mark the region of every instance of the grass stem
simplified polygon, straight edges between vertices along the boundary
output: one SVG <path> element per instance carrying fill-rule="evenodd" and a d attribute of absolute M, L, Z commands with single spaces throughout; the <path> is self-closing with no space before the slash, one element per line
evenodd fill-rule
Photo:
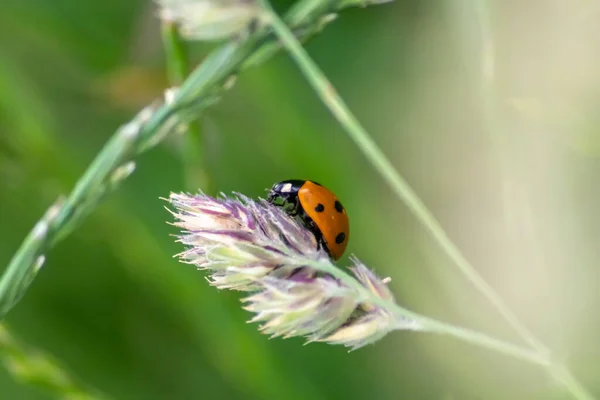
<path fill-rule="evenodd" d="M 434 216 L 381 150 L 350 110 L 333 86 L 286 25 L 275 12 L 267 0 L 260 0 L 266 12 L 273 30 L 321 99 L 364 154 L 396 194 L 408 207 L 467 278 L 493 305 L 498 311 L 529 345 L 534 348 L 540 361 L 545 360 L 549 357 L 548 350 L 519 320 L 515 314 L 507 307 L 500 296 L 479 274 L 449 237 Z M 550 374 L 566 388 L 576 399 L 589 400 L 593 398 L 564 366 L 543 361 L 537 363 L 546 366 Z M 484 345 L 514 356 L 522 355 L 520 351 L 509 350 L 502 345 L 498 346 L 471 334 L 456 330 L 451 326 L 436 324 L 439 332 L 443 332 L 462 338 L 475 344 Z"/>
<path fill-rule="evenodd" d="M 116 169 L 157 145 L 170 133 L 174 124 L 187 121 L 181 116 L 192 111 L 192 116 L 197 116 L 198 111 L 210 105 L 224 93 L 227 80 L 249 66 L 254 66 L 266 60 L 277 51 L 278 47 L 269 33 L 262 30 L 253 33 L 245 41 L 233 40 L 212 51 L 204 60 L 181 84 L 173 101 L 154 107 L 148 107 L 131 122 L 120 128 L 106 143 L 77 182 L 72 192 L 52 210 L 57 211 L 41 218 L 17 250 L 0 278 L 0 318 L 4 317 L 24 295 L 39 269 L 36 262 L 51 248 L 65 238 L 96 209 L 99 203 L 108 193 L 106 186 Z M 334 0 L 300 0 L 291 8 L 286 17 L 292 28 L 297 29 L 300 39 L 304 40 L 317 32 L 314 26 L 323 27 L 322 18 L 334 10 L 351 6 L 360 6 L 360 2 L 346 1 L 342 7 Z M 118 188 L 118 184 L 112 184 L 110 190 Z M 139 130 L 128 129 L 135 124 Z"/>
<path fill-rule="evenodd" d="M 343 270 L 325 263 L 315 263 L 310 264 L 316 269 L 329 274 L 339 279 L 346 285 L 355 289 L 361 296 L 369 302 L 385 310 L 390 314 L 395 316 L 400 322 L 407 318 L 416 322 L 420 325 L 425 332 L 435 333 L 449 336 L 482 347 L 487 348 L 518 359 L 543 366 L 548 367 L 551 363 L 547 354 L 542 354 L 538 352 L 503 341 L 478 332 L 453 325 L 419 314 L 402 307 L 395 303 L 375 296 L 355 279 Z"/>

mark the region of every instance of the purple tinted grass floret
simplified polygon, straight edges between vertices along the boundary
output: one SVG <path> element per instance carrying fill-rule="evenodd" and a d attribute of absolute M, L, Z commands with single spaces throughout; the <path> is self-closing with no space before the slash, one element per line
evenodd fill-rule
<path fill-rule="evenodd" d="M 273 337 L 305 337 L 310 341 L 323 341 L 357 348 L 376 341 L 393 329 L 399 329 L 398 316 L 378 305 L 383 301 L 394 304 L 394 298 L 384 282 L 354 257 L 351 269 L 354 278 L 340 279 L 327 272 L 335 268 L 328 255 L 317 243 L 314 235 L 279 207 L 273 205 L 262 199 L 254 200 L 236 193 L 231 197 L 214 198 L 203 194 L 193 195 L 171 193 L 168 200 L 175 209 L 170 211 L 176 219 L 173 225 L 181 229 L 178 241 L 184 244 L 186 250 L 177 255 L 181 262 L 195 265 L 199 269 L 208 271 L 210 284 L 220 289 L 230 289 L 252 293 L 242 299 L 245 309 L 256 315 L 249 322 L 261 322 L 260 331 Z M 420 329 L 415 322 L 406 319 L 403 329 Z"/>

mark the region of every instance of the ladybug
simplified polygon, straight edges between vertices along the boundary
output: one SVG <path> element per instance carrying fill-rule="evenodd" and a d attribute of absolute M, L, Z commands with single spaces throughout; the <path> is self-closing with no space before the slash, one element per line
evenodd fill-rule
<path fill-rule="evenodd" d="M 319 245 L 323 247 L 334 260 L 338 260 L 343 255 L 349 239 L 349 222 L 345 209 L 333 192 L 316 182 L 308 180 L 286 180 L 274 184 L 270 190 L 267 201 L 272 204 L 284 208 L 290 216 L 299 217 L 303 223 L 315 236 Z"/>

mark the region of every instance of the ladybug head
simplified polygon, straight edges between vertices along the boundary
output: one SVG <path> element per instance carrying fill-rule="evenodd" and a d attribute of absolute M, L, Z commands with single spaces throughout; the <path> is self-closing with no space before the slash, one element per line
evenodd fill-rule
<path fill-rule="evenodd" d="M 298 192 L 299 189 L 303 186 L 306 181 L 302 180 L 293 179 L 289 180 L 282 181 L 275 183 L 269 191 L 268 201 L 283 197 L 288 197 Z"/>

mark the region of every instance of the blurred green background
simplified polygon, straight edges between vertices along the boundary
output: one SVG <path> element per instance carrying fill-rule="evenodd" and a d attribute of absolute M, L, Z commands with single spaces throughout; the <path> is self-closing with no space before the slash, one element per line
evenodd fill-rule
<path fill-rule="evenodd" d="M 348 10 L 306 46 L 351 108 L 475 266 L 531 330 L 552 349 L 556 358 L 566 363 L 592 392 L 600 396 L 599 229 L 600 146 L 598 110 L 600 82 L 600 5 L 590 0 L 491 1 L 491 25 L 495 42 L 495 88 L 487 92 L 480 70 L 486 44 L 480 34 L 483 26 L 470 1 L 399 1 L 381 6 Z M 137 172 L 76 231 L 48 254 L 47 262 L 28 293 L 5 319 L 16 335 L 28 344 L 53 354 L 83 381 L 119 399 L 441 399 L 570 399 L 542 369 L 445 337 L 396 331 L 372 346 L 348 354 L 344 348 L 318 344 L 303 346 L 302 339 L 270 340 L 246 322 L 251 315 L 240 309 L 238 293 L 218 292 L 207 284 L 202 273 L 171 258 L 182 249 L 174 240 L 162 197 L 186 189 L 181 160 L 174 143 L 166 143 L 137 159 Z M 168 87 L 155 5 L 148 1 L 3 0 L 0 4 L 0 265 L 6 265 L 29 230 L 58 195 L 68 192 L 110 135 Z M 287 54 L 281 54 L 259 67 L 246 71 L 221 101 L 203 116 L 205 168 L 213 193 L 236 191 L 262 197 L 273 182 L 290 178 L 315 179 L 336 192 L 348 210 L 351 222 L 350 252 L 356 255 L 381 276 L 390 276 L 398 302 L 412 310 L 518 343 L 519 339 L 491 306 L 470 285 L 378 175 L 316 97 Z M 14 381 L 5 369 L 0 369 L 0 399 L 46 399 L 45 394 Z M 197 62 L 214 45 L 194 45 Z M 277 9 L 287 9 L 292 0 L 276 2 Z"/>

